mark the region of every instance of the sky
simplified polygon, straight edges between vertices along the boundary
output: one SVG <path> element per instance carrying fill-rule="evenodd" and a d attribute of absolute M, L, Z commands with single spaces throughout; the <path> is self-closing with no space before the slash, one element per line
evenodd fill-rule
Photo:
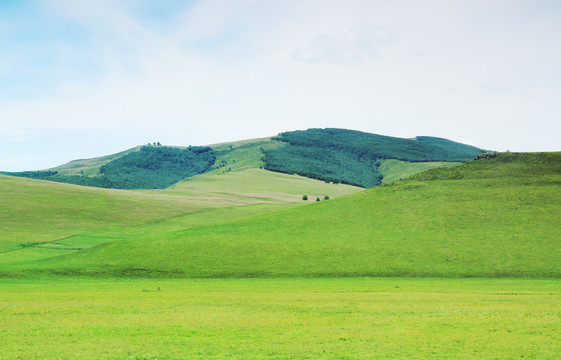
<path fill-rule="evenodd" d="M 441 137 L 491 150 L 504 151 L 561 151 L 561 0 L 224 0 L 36 0 L 0 0 L 0 171 L 16 171 L 46 169 L 76 159 L 107 155 L 153 141 L 168 145 L 202 145 L 276 135 L 284 131 L 312 128 L 336 127 L 407 138 L 423 135 Z"/>

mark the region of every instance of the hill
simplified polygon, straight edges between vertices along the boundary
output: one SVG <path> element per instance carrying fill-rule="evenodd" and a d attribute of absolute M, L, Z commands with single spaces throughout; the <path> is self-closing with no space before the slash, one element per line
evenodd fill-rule
<path fill-rule="evenodd" d="M 449 165 L 467 161 L 481 153 L 480 149 L 443 139 L 428 137 L 419 137 L 413 140 L 390 137 L 342 129 L 311 129 L 304 131 L 281 133 L 278 137 L 246 140 L 200 147 L 154 146 L 139 146 L 117 154 L 92 159 L 78 160 L 45 171 L 28 171 L 12 173 L 2 173 L 7 175 L 96 187 L 120 189 L 164 189 L 195 175 L 205 173 L 217 174 L 233 171 L 264 168 L 272 171 L 303 176 L 324 181 L 366 187 L 370 187 L 389 182 L 383 178 L 398 179 L 429 168 Z M 381 166 L 388 159 L 400 161 L 399 166 Z"/>
<path fill-rule="evenodd" d="M 16 264 L 10 268 L 14 272 L 78 275 L 113 276 L 215 277 L 323 276 L 432 276 L 455 277 L 561 277 L 561 233 L 561 153 L 514 154 L 504 153 L 494 157 L 478 159 L 457 167 L 430 170 L 403 181 L 399 181 L 340 198 L 219 224 L 197 226 L 184 230 L 166 232 L 162 227 L 145 235 L 124 236 L 118 241 L 108 241 L 102 245 L 58 257 Z"/>

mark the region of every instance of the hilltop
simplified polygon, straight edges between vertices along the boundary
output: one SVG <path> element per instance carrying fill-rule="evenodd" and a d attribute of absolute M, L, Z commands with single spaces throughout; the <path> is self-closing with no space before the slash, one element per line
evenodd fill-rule
<path fill-rule="evenodd" d="M 405 139 L 366 133 L 358 131 L 329 128 L 325 129 L 309 129 L 305 131 L 284 132 L 272 139 L 286 143 L 286 146 L 264 151 L 265 169 L 287 173 L 294 173 L 304 176 L 337 183 L 342 183 L 369 188 L 382 184 L 384 175 L 380 169 L 384 161 L 393 160 L 400 161 L 410 166 L 416 163 L 444 163 L 460 163 L 469 161 L 482 153 L 481 149 L 444 139 L 424 136 L 413 139 Z"/>
<path fill-rule="evenodd" d="M 185 147 L 149 145 L 136 147 L 119 153 L 98 158 L 72 161 L 67 164 L 41 171 L 28 171 L 11 173 L 3 172 L 7 175 L 96 187 L 120 189 L 165 189 L 185 179 L 201 174 L 216 174 L 262 168 L 276 172 L 299 175 L 336 184 L 340 183 L 368 188 L 413 174 L 429 168 L 444 166 L 453 166 L 472 159 L 481 153 L 481 149 L 444 139 L 423 136 L 412 139 L 404 139 L 341 129 L 311 129 L 303 131 L 284 132 L 275 137 L 234 142 L 205 146 L 191 146 Z"/>

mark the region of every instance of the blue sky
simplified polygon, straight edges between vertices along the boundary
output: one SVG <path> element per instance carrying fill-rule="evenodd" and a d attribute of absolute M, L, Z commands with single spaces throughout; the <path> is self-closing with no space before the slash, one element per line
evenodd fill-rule
<path fill-rule="evenodd" d="M 219 0 L 179 1 L 57 0 L 23 1 L 0 0 L 0 171 L 43 169 L 75 159 L 111 154 L 152 140 L 171 145 L 200 145 L 274 135 L 282 131 L 319 127 L 341 127 L 400 137 L 423 135 L 439 136 L 489 149 L 519 151 L 560 151 L 561 108 L 561 0 L 426 1 L 328 0 Z"/>

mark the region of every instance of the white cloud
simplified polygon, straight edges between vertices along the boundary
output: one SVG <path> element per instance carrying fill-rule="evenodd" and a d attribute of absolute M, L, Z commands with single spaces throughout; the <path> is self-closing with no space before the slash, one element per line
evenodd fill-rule
<path fill-rule="evenodd" d="M 310 63 L 325 63 L 341 65 L 357 65 L 368 59 L 379 57 L 379 52 L 382 45 L 391 42 L 392 36 L 388 31 L 380 28 L 376 29 L 363 26 L 348 31 L 340 38 L 334 35 L 321 35 L 314 38 L 306 48 L 299 48 L 292 53 L 292 60 Z"/>

